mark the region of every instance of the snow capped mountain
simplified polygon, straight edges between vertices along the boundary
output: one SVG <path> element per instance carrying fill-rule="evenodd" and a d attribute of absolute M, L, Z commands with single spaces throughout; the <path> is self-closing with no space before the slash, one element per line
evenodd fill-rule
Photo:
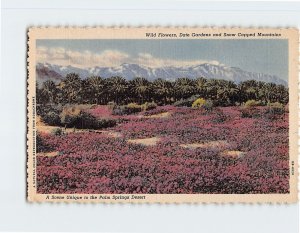
<path fill-rule="evenodd" d="M 208 79 L 223 79 L 233 81 L 237 83 L 247 80 L 254 80 L 268 82 L 274 82 L 272 83 L 287 85 L 287 82 L 274 75 L 259 73 L 245 71 L 236 67 L 229 67 L 222 65 L 217 65 L 205 63 L 193 66 L 181 67 L 173 67 L 173 66 L 153 68 L 135 64 L 131 64 L 125 63 L 115 67 L 96 67 L 84 69 L 70 66 L 62 66 L 45 63 L 38 63 L 36 67 L 37 77 L 38 81 L 41 82 L 50 79 L 56 82 L 63 79 L 68 73 L 76 73 L 83 79 L 93 75 L 100 76 L 104 78 L 108 78 L 114 76 L 120 76 L 130 80 L 136 77 L 143 77 L 151 81 L 155 79 L 160 78 L 173 81 L 179 78 L 184 77 L 191 78 L 204 77 Z"/>

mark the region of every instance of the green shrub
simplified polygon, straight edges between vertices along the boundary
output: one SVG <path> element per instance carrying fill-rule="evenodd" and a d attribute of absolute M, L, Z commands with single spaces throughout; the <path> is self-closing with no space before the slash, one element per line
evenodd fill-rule
<path fill-rule="evenodd" d="M 212 111 L 212 110 L 214 106 L 213 101 L 209 100 L 206 100 L 206 101 L 203 106 L 204 109 L 209 112 Z"/>
<path fill-rule="evenodd" d="M 62 112 L 62 107 L 59 103 L 59 105 L 44 105 L 38 104 L 36 107 L 36 111 L 37 115 L 41 116 L 42 117 L 43 117 L 49 113 L 49 112 L 53 112 L 57 114 L 60 114 L 61 110 Z"/>
<path fill-rule="evenodd" d="M 116 126 L 117 122 L 115 119 L 101 119 L 97 120 L 97 127 L 98 129 L 112 127 Z"/>
<path fill-rule="evenodd" d="M 240 108 L 241 116 L 243 118 L 257 118 L 261 117 L 263 113 L 262 112 L 259 108 L 255 107 L 244 107 L 244 106 Z"/>
<path fill-rule="evenodd" d="M 285 113 L 285 109 L 284 105 L 278 102 L 274 102 L 276 103 L 269 103 L 267 104 L 267 108 L 265 112 L 266 119 L 267 118 L 273 120 L 278 118 L 278 116 L 283 114 Z"/>
<path fill-rule="evenodd" d="M 69 128 L 76 127 L 78 120 L 78 115 L 74 115 L 62 113 L 61 116 L 61 124 L 64 125 L 64 126 Z"/>
<path fill-rule="evenodd" d="M 111 101 L 107 103 L 107 106 L 110 108 L 108 109 L 112 109 L 112 110 L 116 107 L 116 103 L 112 101 Z"/>
<path fill-rule="evenodd" d="M 98 129 L 98 122 L 97 118 L 86 112 L 82 111 L 77 117 L 77 121 L 75 127 L 81 129 Z"/>
<path fill-rule="evenodd" d="M 285 108 L 284 105 L 278 102 L 274 102 L 276 103 L 269 103 L 267 104 L 269 111 L 274 112 L 274 114 L 283 114 L 285 112 Z"/>
<path fill-rule="evenodd" d="M 50 152 L 54 150 L 54 148 L 50 145 L 41 137 L 40 133 L 37 133 L 36 138 L 36 147 L 37 153 L 43 152 L 45 153 Z"/>
<path fill-rule="evenodd" d="M 200 109 L 198 108 L 203 108 L 204 104 L 205 106 L 206 100 L 202 98 L 199 98 L 195 100 L 192 105 L 192 108 L 195 108 Z"/>
<path fill-rule="evenodd" d="M 81 111 L 79 115 L 74 116 L 70 115 L 66 115 L 64 120 L 66 124 L 67 127 L 74 127 L 78 129 L 93 129 L 95 130 L 104 128 L 111 127 L 115 126 L 117 122 L 115 119 L 98 119 L 89 113 L 82 111 Z"/>
<path fill-rule="evenodd" d="M 127 105 L 117 106 L 116 104 L 113 109 L 113 113 L 111 114 L 116 115 L 124 115 L 137 113 L 142 111 L 143 110 L 141 105 L 139 105 L 135 103 L 130 103 Z"/>
<path fill-rule="evenodd" d="M 120 116 L 128 114 L 126 112 L 125 106 L 118 106 L 116 105 L 113 109 L 112 114 L 115 115 L 119 115 Z"/>
<path fill-rule="evenodd" d="M 226 121 L 227 119 L 226 115 L 224 114 L 220 108 L 216 108 L 214 111 L 215 115 L 216 116 L 214 116 L 212 121 L 216 123 L 222 123 Z"/>
<path fill-rule="evenodd" d="M 63 130 L 60 128 L 57 128 L 53 129 L 51 133 L 56 136 L 60 136 L 63 135 Z"/>
<path fill-rule="evenodd" d="M 54 111 L 51 111 L 41 116 L 42 121 L 46 124 L 52 126 L 60 126 L 61 122 L 60 120 L 60 116 L 58 112 Z"/>
<path fill-rule="evenodd" d="M 125 109 L 127 113 L 127 114 L 131 114 L 141 112 L 142 110 L 142 106 L 135 103 L 130 103 L 126 105 Z"/>
<path fill-rule="evenodd" d="M 262 116 L 263 114 L 262 110 L 259 108 L 258 107 L 262 105 L 261 101 L 252 100 L 248 100 L 240 107 L 241 117 L 244 118 L 258 118 Z"/>
<path fill-rule="evenodd" d="M 60 115 L 61 124 L 69 128 L 75 127 L 78 128 L 78 124 L 80 116 L 79 116 L 82 112 L 83 107 L 79 105 L 66 105 L 62 110 L 62 111 Z"/>
<path fill-rule="evenodd" d="M 186 99 L 182 99 L 178 101 L 177 101 L 172 105 L 179 107 L 191 107 L 194 101 L 196 100 L 201 96 L 197 95 L 194 95 Z"/>
<path fill-rule="evenodd" d="M 157 106 L 157 104 L 153 102 L 148 103 L 147 101 L 146 103 L 145 103 L 141 105 L 134 103 L 130 103 L 126 105 L 118 106 L 114 106 L 113 111 L 113 115 L 123 115 L 134 114 L 143 111 L 151 110 L 156 108 Z"/>
<path fill-rule="evenodd" d="M 149 102 L 151 103 L 147 102 L 143 104 L 142 107 L 143 111 L 146 111 L 154 109 L 158 106 L 157 105 L 155 102 Z"/>
<path fill-rule="evenodd" d="M 245 108 L 249 108 L 256 107 L 261 105 L 261 102 L 260 101 L 252 100 L 248 100 L 244 105 Z"/>

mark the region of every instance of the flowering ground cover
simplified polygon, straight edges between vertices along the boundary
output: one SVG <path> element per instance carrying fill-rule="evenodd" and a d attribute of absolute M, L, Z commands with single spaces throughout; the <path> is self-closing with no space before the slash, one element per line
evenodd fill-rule
<path fill-rule="evenodd" d="M 288 118 L 288 113 L 283 114 L 277 119 L 270 120 L 262 115 L 254 118 L 241 117 L 240 107 L 224 107 L 216 108 L 209 112 L 185 107 L 163 106 L 142 114 L 149 116 L 165 112 L 171 113 L 167 117 L 129 117 L 114 127 L 107 129 L 123 136 L 118 137 L 110 137 L 106 134 L 97 132 L 81 132 L 58 135 L 39 133 L 37 144 L 37 188 L 39 193 L 104 193 L 108 194 L 115 193 L 162 193 L 166 194 L 177 193 L 187 194 L 196 193 L 289 193 Z M 145 145 L 141 143 L 130 143 L 131 140 L 154 138 L 159 138 L 155 144 Z M 92 115 L 99 116 L 104 112 L 108 117 L 110 113 L 107 108 L 100 107 L 91 110 Z M 48 152 L 56 156 L 46 156 Z M 235 154 L 240 156 L 231 156 Z"/>

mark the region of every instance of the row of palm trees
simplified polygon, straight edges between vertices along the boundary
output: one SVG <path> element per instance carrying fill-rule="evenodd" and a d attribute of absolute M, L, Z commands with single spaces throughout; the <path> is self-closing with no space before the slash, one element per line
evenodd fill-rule
<path fill-rule="evenodd" d="M 104 79 L 98 76 L 92 76 L 82 80 L 77 73 L 71 73 L 66 76 L 64 80 L 57 84 L 50 80 L 45 81 L 41 87 L 37 86 L 37 102 L 40 104 L 65 104 L 69 103 L 84 104 L 106 104 L 110 102 L 114 102 L 118 104 L 126 104 L 132 102 L 138 103 L 151 102 L 153 101 L 161 105 L 170 104 L 190 97 L 194 95 L 198 95 L 203 98 L 212 100 L 216 105 L 223 106 L 227 106 L 239 104 L 251 99 L 259 101 L 263 103 L 274 102 L 279 102 L 285 104 L 288 102 L 288 90 L 285 86 L 272 83 L 268 83 L 252 80 L 245 81 L 238 84 L 231 81 L 215 79 L 207 79 L 202 77 L 194 79 L 184 78 L 180 78 L 175 81 L 168 81 L 159 78 L 153 81 L 149 81 L 141 76 L 128 81 L 123 78 L 118 76 Z"/>

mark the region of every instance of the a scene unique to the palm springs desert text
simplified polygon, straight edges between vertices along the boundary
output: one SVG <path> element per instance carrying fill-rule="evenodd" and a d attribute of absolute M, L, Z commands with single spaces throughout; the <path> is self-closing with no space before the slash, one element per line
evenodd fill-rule
<path fill-rule="evenodd" d="M 28 199 L 34 201 L 127 202 L 296 202 L 297 158 L 297 87 L 298 31 L 293 29 L 236 29 L 183 28 L 34 28 L 29 31 L 28 128 Z"/>

